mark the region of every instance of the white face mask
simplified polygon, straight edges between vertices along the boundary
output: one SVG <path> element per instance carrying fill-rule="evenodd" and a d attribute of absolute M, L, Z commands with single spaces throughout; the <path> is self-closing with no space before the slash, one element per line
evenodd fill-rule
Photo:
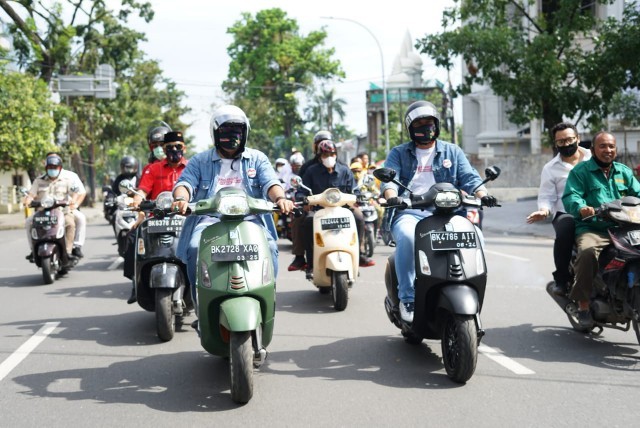
<path fill-rule="evenodd" d="M 329 156 L 331 157 L 323 158 L 322 161 L 323 165 L 328 168 L 332 168 L 335 166 L 336 162 L 336 157 L 334 156 Z"/>
<path fill-rule="evenodd" d="M 282 168 L 284 167 L 280 166 L 277 166 L 275 169 L 277 173 L 278 173 L 282 172 Z"/>

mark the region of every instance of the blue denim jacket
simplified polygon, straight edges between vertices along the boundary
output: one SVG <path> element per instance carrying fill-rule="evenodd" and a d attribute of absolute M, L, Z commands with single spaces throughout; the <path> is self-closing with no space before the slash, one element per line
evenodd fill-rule
<path fill-rule="evenodd" d="M 434 174 L 435 182 L 448 182 L 470 194 L 482 181 L 478 173 L 470 164 L 463 151 L 456 145 L 439 140 L 437 140 L 432 168 Z M 384 163 L 384 167 L 396 170 L 396 178 L 404 185 L 408 187 L 415 174 L 417 167 L 416 147 L 412 141 L 392 148 Z M 382 194 L 387 188 L 395 189 L 400 197 L 405 190 L 393 183 L 382 183 L 381 188 Z M 484 185 L 477 190 L 486 190 Z"/>
<path fill-rule="evenodd" d="M 174 187 L 183 186 L 188 189 L 190 196 L 190 202 L 195 202 L 213 197 L 222 163 L 220 157 L 215 149 L 210 149 L 191 158 Z M 265 154 L 255 149 L 245 148 L 239 161 L 234 162 L 234 169 L 238 164 L 243 180 L 244 189 L 250 197 L 261 198 L 268 200 L 268 191 L 272 186 L 281 184 L 270 162 Z M 176 252 L 180 259 L 185 260 L 191 236 L 196 225 L 202 220 L 202 216 L 190 215 L 185 221 Z M 266 214 L 260 216 L 263 224 L 275 240 L 277 240 L 277 234 L 272 215 Z"/>

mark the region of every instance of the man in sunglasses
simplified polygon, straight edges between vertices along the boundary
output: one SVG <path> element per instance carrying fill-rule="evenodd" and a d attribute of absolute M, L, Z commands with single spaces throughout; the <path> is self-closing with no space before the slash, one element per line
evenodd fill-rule
<path fill-rule="evenodd" d="M 184 156 L 186 149 L 184 142 L 183 133 L 179 131 L 172 131 L 165 134 L 163 140 L 163 150 L 165 157 L 163 160 L 150 164 L 148 168 L 143 172 L 138 189 L 139 194 L 135 194 L 133 200 L 133 206 L 138 208 L 143 199 L 155 200 L 159 194 L 165 191 L 171 191 L 187 164 L 187 160 Z M 124 263 L 124 275 L 132 280 L 134 267 L 134 245 L 128 245 Z M 144 220 L 144 213 L 140 212 L 138 219 L 133 225 L 130 234 L 135 234 L 135 230 L 140 223 Z M 132 293 L 127 303 L 131 304 L 136 302 L 135 287 L 132 287 Z"/>
<path fill-rule="evenodd" d="M 562 122 L 554 126 L 551 131 L 551 135 L 557 154 L 554 158 L 544 165 L 541 176 L 537 202 L 538 210 L 531 213 L 525 220 L 530 224 L 551 217 L 556 237 L 553 248 L 554 261 L 556 269 L 553 274 L 555 284 L 553 290 L 554 294 L 563 296 L 567 294 L 568 285 L 572 278 L 569 272 L 569 267 L 575 235 L 575 228 L 573 215 L 567 213 L 562 202 L 562 198 L 569 173 L 579 162 L 586 161 L 592 157 L 589 150 L 579 146 L 579 138 L 577 128 L 572 123 Z"/>

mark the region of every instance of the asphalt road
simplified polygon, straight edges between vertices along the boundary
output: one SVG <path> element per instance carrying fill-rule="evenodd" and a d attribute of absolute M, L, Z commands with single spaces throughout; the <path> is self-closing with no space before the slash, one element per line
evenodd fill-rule
<path fill-rule="evenodd" d="M 475 374 L 465 386 L 456 384 L 447 379 L 441 360 L 440 342 L 431 340 L 417 346 L 407 345 L 384 314 L 384 261 L 393 249 L 385 246 L 376 248 L 375 267 L 363 269 L 350 294 L 349 304 L 345 312 L 334 312 L 330 296 L 320 295 L 300 272 L 286 272 L 290 259 L 289 244 L 282 240 L 275 333 L 267 361 L 256 374 L 254 398 L 245 407 L 230 401 L 228 363 L 203 351 L 195 332 L 187 326 L 170 342 L 161 344 L 155 335 L 154 315 L 125 302 L 130 290 L 128 281 L 115 269 L 116 251 L 110 226 L 100 221 L 89 226 L 84 260 L 66 277 L 49 286 L 41 285 L 41 273 L 23 258 L 28 249 L 23 230 L 0 231 L 0 301 L 4 302 L 0 315 L 0 426 L 189 426 L 451 426 L 455 427 L 536 426 L 634 426 L 640 415 L 634 404 L 640 393 L 639 347 L 633 332 L 608 330 L 598 337 L 572 332 L 565 316 L 543 290 L 552 270 L 551 239 L 495 229 L 490 223 L 506 226 L 496 210 L 486 230 L 489 282 L 482 318 L 487 334 L 483 340 Z"/>

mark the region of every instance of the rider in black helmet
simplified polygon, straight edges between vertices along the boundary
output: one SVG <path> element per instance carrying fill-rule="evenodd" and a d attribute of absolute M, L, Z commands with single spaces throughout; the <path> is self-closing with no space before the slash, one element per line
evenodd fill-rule
<path fill-rule="evenodd" d="M 171 127 L 167 123 L 160 121 L 150 127 L 147 136 L 147 141 L 150 152 L 148 159 L 148 164 L 151 164 L 157 161 L 164 159 L 165 155 L 162 146 L 165 134 L 172 131 Z M 146 170 L 147 166 L 145 166 L 142 173 Z"/>
<path fill-rule="evenodd" d="M 134 156 L 126 155 L 121 159 L 120 164 L 120 173 L 113 182 L 112 187 L 113 192 L 117 195 L 121 194 L 119 187 L 120 182 L 125 179 L 131 180 L 134 186 L 136 185 L 137 181 L 137 176 L 139 165 L 137 160 Z"/>

